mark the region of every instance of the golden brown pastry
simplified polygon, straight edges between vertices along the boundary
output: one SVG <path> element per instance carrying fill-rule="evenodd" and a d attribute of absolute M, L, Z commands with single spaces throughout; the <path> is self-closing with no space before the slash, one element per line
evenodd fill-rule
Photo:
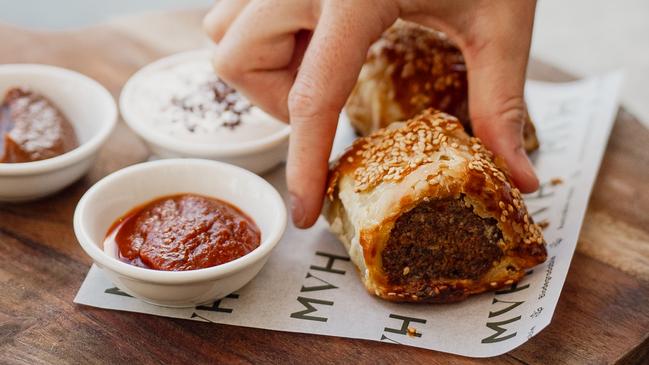
<path fill-rule="evenodd" d="M 505 168 L 496 163 L 493 156 L 477 138 L 470 137 L 457 119 L 447 114 L 429 109 L 407 122 L 398 122 L 356 141 L 331 168 L 324 214 L 333 232 L 341 239 L 367 288 L 371 293 L 388 300 L 418 302 L 450 302 L 464 299 L 469 295 L 499 288 L 519 281 L 527 269 L 544 261 L 547 255 L 541 231 L 528 214 L 520 193 L 513 185 Z"/>
<path fill-rule="evenodd" d="M 371 47 L 357 83 L 347 102 L 346 110 L 351 122 L 358 134 L 365 136 L 393 122 L 407 120 L 425 109 L 430 107 L 446 112 L 459 118 L 466 130 L 471 133 L 468 108 L 468 94 L 466 68 L 462 54 L 458 48 L 451 43 L 443 33 L 410 22 L 398 21 Z M 529 152 L 536 150 L 539 145 L 533 124 L 527 114 L 524 129 L 524 148 Z"/>

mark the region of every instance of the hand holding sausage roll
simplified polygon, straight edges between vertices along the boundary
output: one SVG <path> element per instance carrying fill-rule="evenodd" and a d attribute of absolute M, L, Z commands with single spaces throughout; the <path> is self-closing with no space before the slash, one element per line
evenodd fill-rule
<path fill-rule="evenodd" d="M 487 0 L 462 1 L 450 0 L 359 0 L 333 1 L 309 0 L 292 1 L 264 0 L 220 0 L 206 18 L 205 26 L 212 39 L 219 44 L 214 61 L 215 70 L 224 80 L 248 97 L 251 101 L 279 119 L 290 121 L 292 129 L 287 167 L 287 180 L 291 198 L 293 220 L 298 227 L 310 227 L 319 215 L 324 192 L 328 160 L 339 114 L 355 84 L 370 45 L 399 18 L 442 30 L 461 49 L 467 66 L 468 94 L 473 132 L 484 141 L 488 148 L 504 158 L 512 169 L 512 179 L 522 191 L 531 192 L 539 185 L 522 145 L 522 132 L 525 107 L 523 99 L 523 89 L 534 15 L 535 0 L 506 2 Z"/>

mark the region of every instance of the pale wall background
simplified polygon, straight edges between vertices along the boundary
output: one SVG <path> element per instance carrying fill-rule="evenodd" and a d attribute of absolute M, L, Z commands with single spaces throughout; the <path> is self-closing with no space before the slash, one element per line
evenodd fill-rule
<path fill-rule="evenodd" d="M 626 75 L 622 96 L 622 103 L 639 117 L 644 124 L 649 127 L 649 0 L 538 0 L 532 50 L 532 56 L 558 66 L 574 74 L 582 76 L 593 75 L 616 69 L 623 69 Z"/>
<path fill-rule="evenodd" d="M 586 76 L 618 69 L 625 70 L 626 76 L 622 99 L 623 103 L 649 127 L 649 0 L 539 0 L 532 49 L 533 57 L 549 62 L 577 75 Z M 0 21 L 23 26 L 50 29 L 65 29 L 85 26 L 116 16 L 138 12 L 209 6 L 212 0 L 0 0 Z"/>

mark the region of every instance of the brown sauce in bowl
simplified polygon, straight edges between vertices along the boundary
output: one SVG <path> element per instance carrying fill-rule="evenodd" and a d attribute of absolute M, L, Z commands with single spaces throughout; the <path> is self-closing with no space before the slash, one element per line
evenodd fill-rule
<path fill-rule="evenodd" d="M 104 245 L 114 242 L 117 246 L 119 259 L 133 265 L 156 270 L 175 271 L 193 270 L 210 267 L 226 263 L 246 255 L 260 245 L 260 231 L 252 219 L 236 207 L 219 199 L 193 194 L 181 194 L 162 197 L 133 209 L 115 222 L 108 232 Z"/>
<path fill-rule="evenodd" d="M 74 128 L 59 109 L 50 101 L 40 94 L 21 88 L 11 88 L 6 94 L 0 106 L 0 163 L 24 163 L 52 158 L 67 152 L 77 147 L 78 143 Z"/>

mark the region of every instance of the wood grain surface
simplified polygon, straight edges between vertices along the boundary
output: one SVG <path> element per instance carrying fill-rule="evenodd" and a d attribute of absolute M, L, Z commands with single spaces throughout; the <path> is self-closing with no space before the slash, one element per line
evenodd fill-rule
<path fill-rule="evenodd" d="M 80 197 L 93 182 L 117 169 L 146 159 L 148 151 L 121 121 L 89 175 L 58 194 L 36 202 L 18 205 L 0 204 L 0 364 L 117 363 L 395 363 L 400 362 L 437 364 L 478 362 L 500 364 L 628 363 L 649 364 L 649 164 L 649 132 L 633 116 L 622 109 L 618 115 L 589 205 L 579 242 L 552 324 L 524 345 L 505 355 L 489 359 L 472 359 L 419 349 L 369 341 L 271 331 L 174 319 L 97 309 L 74 304 L 73 299 L 92 262 L 78 245 L 72 230 L 73 210 Z M 201 11 L 141 15 L 121 19 L 90 28 L 54 33 L 43 33 L 0 25 L 0 63 L 46 63 L 77 70 L 101 82 L 117 97 L 121 87 L 131 74 L 144 64 L 169 53 L 200 47 L 208 42 L 200 30 Z M 547 65 L 532 63 L 529 77 L 554 81 L 569 80 L 569 76 Z"/>

